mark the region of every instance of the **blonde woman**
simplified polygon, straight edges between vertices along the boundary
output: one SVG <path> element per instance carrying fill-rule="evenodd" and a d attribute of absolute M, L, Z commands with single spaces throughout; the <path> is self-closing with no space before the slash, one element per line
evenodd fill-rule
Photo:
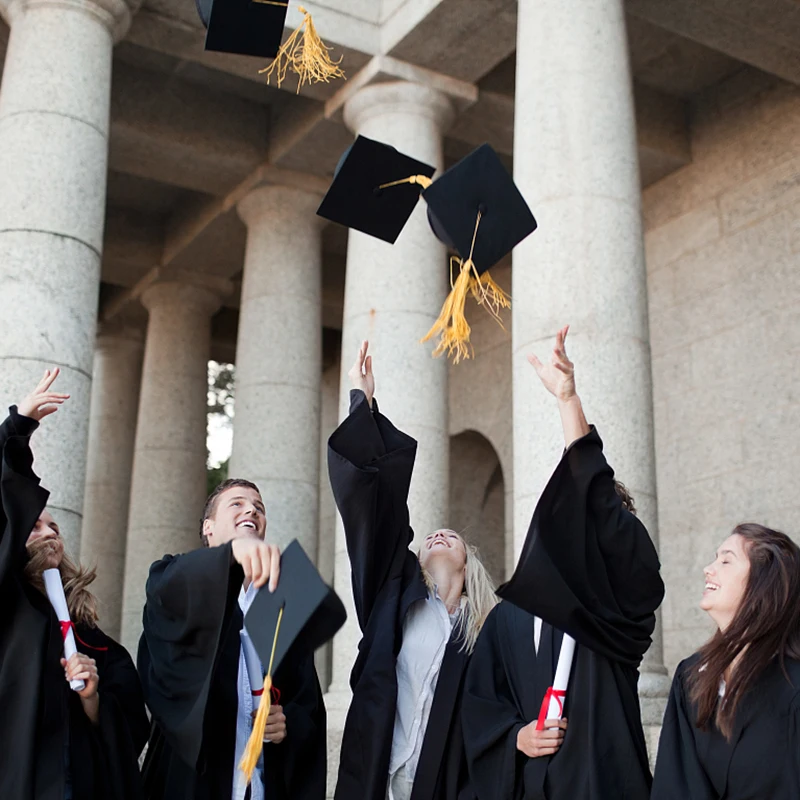
<path fill-rule="evenodd" d="M 99 629 L 95 598 L 89 589 L 95 573 L 75 565 L 65 553 L 57 521 L 45 506 L 49 496 L 32 469 L 33 460 L 28 441 L 42 419 L 57 410 L 69 396 L 51 391 L 59 370 L 47 371 L 39 385 L 9 415 L 0 428 L 2 503 L 0 514 L 0 666 L 0 799 L 9 800 L 136 800 L 142 796 L 137 760 L 147 738 L 148 723 L 137 673 L 126 650 Z M 63 633 L 45 592 L 41 572 L 50 568 L 59 568 L 79 652 L 66 661 L 62 657 Z M 71 679 L 84 680 L 82 691 L 70 690 Z"/>
<path fill-rule="evenodd" d="M 464 673 L 482 624 L 496 602 L 492 583 L 474 548 L 453 530 L 441 529 L 427 535 L 417 555 L 409 549 L 413 537 L 407 504 L 417 442 L 397 429 L 378 409 L 368 342 L 363 342 L 349 375 L 353 385 L 350 414 L 329 439 L 329 470 L 334 496 L 344 524 L 351 565 L 355 605 L 362 636 L 358 656 L 351 675 L 353 694 L 342 741 L 335 800 L 462 800 L 473 797 L 468 781 L 461 728 L 461 702 Z"/>

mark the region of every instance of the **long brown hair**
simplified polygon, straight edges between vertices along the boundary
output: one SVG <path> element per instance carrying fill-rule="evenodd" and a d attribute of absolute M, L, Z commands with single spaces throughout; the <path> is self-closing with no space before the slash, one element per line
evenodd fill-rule
<path fill-rule="evenodd" d="M 96 598 L 87 588 L 96 578 L 96 568 L 88 569 L 74 563 L 64 551 L 59 567 L 71 620 L 74 624 L 82 624 L 95 629 L 98 620 L 97 603 Z M 43 571 L 51 562 L 53 547 L 53 540 L 41 539 L 27 544 L 28 560 L 25 566 L 25 575 L 30 584 L 43 593 L 46 593 L 42 576 Z"/>
<path fill-rule="evenodd" d="M 777 657 L 786 677 L 785 658 L 800 659 L 800 548 L 785 534 L 754 523 L 746 523 L 737 526 L 732 533 L 744 538 L 744 548 L 750 563 L 750 571 L 746 588 L 735 617 L 724 632 L 719 630 L 699 651 L 699 657 L 687 674 L 689 696 L 698 709 L 697 727 L 706 730 L 713 721 L 727 739 L 731 738 L 736 711 L 744 695 L 756 682 L 770 663 Z M 732 666 L 723 701 L 719 701 L 719 688 L 728 668 Z"/>

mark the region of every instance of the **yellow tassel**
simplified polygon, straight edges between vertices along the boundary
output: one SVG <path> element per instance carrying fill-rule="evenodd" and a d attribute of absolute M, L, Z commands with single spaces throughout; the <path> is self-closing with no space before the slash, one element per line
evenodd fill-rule
<path fill-rule="evenodd" d="M 259 707 L 253 724 L 253 728 L 239 765 L 246 779 L 246 783 L 249 784 L 263 749 L 265 729 L 271 706 L 272 668 L 283 612 L 283 607 L 281 607 L 278 617 L 267 674 L 264 681 L 264 688 Z"/>
<path fill-rule="evenodd" d="M 333 62 L 328 54 L 330 49 L 322 41 L 316 30 L 310 14 L 304 7 L 299 6 L 300 12 L 304 14 L 304 20 L 280 48 L 271 65 L 259 71 L 259 74 L 266 74 L 268 85 L 274 72 L 279 89 L 290 67 L 299 77 L 297 93 L 305 83 L 327 82 L 337 78 L 345 78 L 344 72 L 340 67 L 341 59 Z"/>
<path fill-rule="evenodd" d="M 413 175 L 406 178 L 379 185 L 379 189 L 391 187 L 403 184 L 407 184 L 418 185 L 425 189 L 429 188 L 433 181 L 425 175 Z"/>
<path fill-rule="evenodd" d="M 488 272 L 484 272 L 471 287 L 471 293 L 479 305 L 483 305 L 500 326 L 505 330 L 500 314 L 500 310 L 511 308 L 511 298 L 493 279 Z"/>
<path fill-rule="evenodd" d="M 467 296 L 472 290 L 474 294 L 473 282 L 479 280 L 475 266 L 471 259 L 464 261 L 454 256 L 451 260 L 451 274 L 454 265 L 459 266 L 460 271 L 442 307 L 439 317 L 421 342 L 426 342 L 436 335 L 440 334 L 439 342 L 432 355 L 436 357 L 446 352 L 448 357 L 452 357 L 455 365 L 463 359 L 469 359 L 473 351 L 469 341 L 471 330 L 465 316 L 465 305 Z"/>
<path fill-rule="evenodd" d="M 470 342 L 471 328 L 465 317 L 465 306 L 467 295 L 471 294 L 479 305 L 483 305 L 505 331 L 500 314 L 501 309 L 510 308 L 511 298 L 491 277 L 487 271 L 480 276 L 472 259 L 477 234 L 482 214 L 478 211 L 469 257 L 465 260 L 451 256 L 450 266 L 451 274 L 451 290 L 442 307 L 439 317 L 421 342 L 426 342 L 439 332 L 440 340 L 432 355 L 437 357 L 446 352 L 448 357 L 452 357 L 455 365 L 463 359 L 469 359 L 474 352 Z M 458 266 L 460 270 L 458 277 L 453 281 L 454 266 Z"/>

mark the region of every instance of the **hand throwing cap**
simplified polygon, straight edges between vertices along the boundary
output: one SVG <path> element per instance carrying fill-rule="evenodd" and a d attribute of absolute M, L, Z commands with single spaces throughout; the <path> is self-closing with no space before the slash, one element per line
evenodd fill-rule
<path fill-rule="evenodd" d="M 346 620 L 346 613 L 342 602 L 333 590 L 327 586 L 297 540 L 293 540 L 282 554 L 278 587 L 272 594 L 266 587 L 259 590 L 245 616 L 244 625 L 263 664 L 269 665 L 274 641 L 276 642 L 271 671 L 276 671 L 288 653 L 311 653 L 333 637 Z M 282 618 L 278 629 L 278 618 L 282 610 Z"/>
<path fill-rule="evenodd" d="M 332 638 L 346 620 L 346 612 L 341 601 L 332 589 L 326 585 L 297 540 L 293 540 L 281 555 L 279 584 L 272 594 L 267 587 L 261 588 L 253 599 L 244 619 L 245 628 L 262 664 L 266 666 L 267 673 L 264 682 L 264 690 L 250 737 L 239 767 L 244 773 L 248 784 L 262 753 L 264 734 L 271 703 L 272 676 L 289 653 L 313 655 L 314 650 Z"/>
<path fill-rule="evenodd" d="M 429 185 L 436 168 L 401 153 L 389 145 L 360 136 L 341 157 L 334 174 L 334 179 L 317 212 L 320 216 L 393 244 L 411 215 L 425 185 Z"/>

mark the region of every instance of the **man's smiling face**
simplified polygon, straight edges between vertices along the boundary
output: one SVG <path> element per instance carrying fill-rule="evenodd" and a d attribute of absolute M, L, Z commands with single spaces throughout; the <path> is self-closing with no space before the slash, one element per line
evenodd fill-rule
<path fill-rule="evenodd" d="M 207 537 L 209 547 L 220 546 L 236 538 L 251 536 L 264 540 L 266 528 L 265 508 L 260 493 L 254 489 L 244 486 L 232 486 L 217 497 L 213 511 L 203 524 L 203 532 Z"/>

